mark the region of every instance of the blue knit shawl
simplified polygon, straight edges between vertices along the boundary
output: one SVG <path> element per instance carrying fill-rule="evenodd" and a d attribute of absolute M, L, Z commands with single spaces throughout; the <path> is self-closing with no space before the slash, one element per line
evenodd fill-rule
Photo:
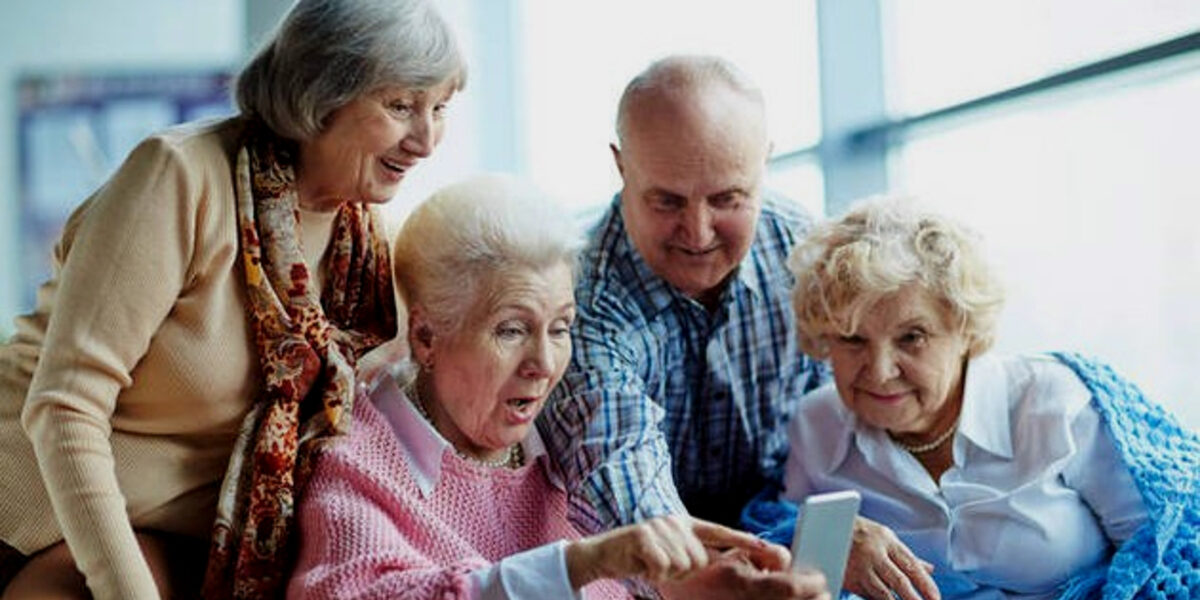
<path fill-rule="evenodd" d="M 1071 368 L 1091 392 L 1093 405 L 1111 430 L 1115 444 L 1141 494 L 1148 513 L 1148 521 L 1114 553 L 1109 562 L 1074 576 L 1063 587 L 1058 600 L 1130 600 L 1135 599 L 1200 600 L 1200 435 L 1182 426 L 1175 418 L 1149 399 L 1133 384 L 1102 363 L 1075 353 L 1053 353 L 1054 357 Z M 748 504 L 742 514 L 743 528 L 785 546 L 790 545 L 797 513 L 795 505 L 779 499 L 780 487 L 771 485 Z"/>

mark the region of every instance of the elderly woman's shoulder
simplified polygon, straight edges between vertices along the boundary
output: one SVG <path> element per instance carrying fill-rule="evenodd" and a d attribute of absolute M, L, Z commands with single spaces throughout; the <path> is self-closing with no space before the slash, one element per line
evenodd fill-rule
<path fill-rule="evenodd" d="M 238 149 L 246 123 L 243 119 L 236 117 L 221 119 L 197 121 L 175 125 L 154 133 L 143 139 L 131 153 L 128 160 L 174 161 L 187 165 L 198 165 L 208 163 L 232 163 Z"/>
<path fill-rule="evenodd" d="M 183 214 L 194 214 L 205 203 L 223 200 L 234 193 L 233 170 L 244 124 L 238 119 L 227 119 L 222 121 L 177 125 L 152 134 L 144 139 L 129 153 L 106 185 L 98 191 L 96 203 L 109 202 L 108 198 L 128 206 L 151 207 L 173 207 Z"/>
<path fill-rule="evenodd" d="M 334 438 L 337 449 L 353 454 L 368 451 L 382 450 L 382 440 L 393 438 L 396 433 L 393 426 L 394 417 L 390 414 L 398 411 L 387 409 L 393 404 L 406 401 L 397 387 L 389 381 L 389 385 L 381 385 L 368 395 L 360 395 L 354 402 L 348 425 L 343 434 Z"/>
<path fill-rule="evenodd" d="M 386 416 L 375 403 L 383 400 L 370 396 L 360 396 L 356 401 L 345 425 L 345 432 L 330 439 L 319 454 L 317 470 L 327 476 L 335 472 L 340 478 L 352 473 L 382 480 L 389 477 L 396 472 L 395 466 L 402 458 L 403 452 L 395 437 L 395 432 Z"/>
<path fill-rule="evenodd" d="M 238 117 L 228 117 L 217 119 L 208 119 L 178 124 L 159 131 L 149 136 L 143 143 L 155 145 L 164 149 L 168 149 L 188 155 L 194 154 L 215 153 L 229 155 L 239 147 L 247 123 L 245 119 Z"/>
<path fill-rule="evenodd" d="M 845 424 L 850 420 L 851 414 L 840 397 L 837 388 L 832 381 L 803 395 L 798 401 L 795 414 L 802 419 L 807 419 L 810 424 L 817 423 L 816 427 L 826 427 L 835 423 L 840 425 Z"/>
<path fill-rule="evenodd" d="M 802 460 L 814 469 L 826 470 L 845 449 L 845 441 L 855 429 L 855 420 L 852 414 L 842 401 L 833 382 L 829 383 L 806 394 L 800 398 L 787 426 L 789 443 L 794 448 L 803 448 Z"/>
<path fill-rule="evenodd" d="M 1009 396 L 1015 408 L 1019 407 L 1027 411 L 1043 412 L 1050 411 L 1072 416 L 1088 404 L 1091 398 L 1091 392 L 1072 369 L 1050 354 L 1037 353 L 993 357 L 1003 369 L 1009 384 Z"/>

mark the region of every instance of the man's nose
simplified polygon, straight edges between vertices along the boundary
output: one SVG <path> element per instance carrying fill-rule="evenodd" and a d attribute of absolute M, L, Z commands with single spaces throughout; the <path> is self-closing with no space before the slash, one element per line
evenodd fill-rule
<path fill-rule="evenodd" d="M 702 202 L 688 203 L 681 217 L 680 225 L 683 241 L 693 249 L 697 250 L 707 248 L 715 237 L 713 229 L 713 216 L 711 208 Z"/>

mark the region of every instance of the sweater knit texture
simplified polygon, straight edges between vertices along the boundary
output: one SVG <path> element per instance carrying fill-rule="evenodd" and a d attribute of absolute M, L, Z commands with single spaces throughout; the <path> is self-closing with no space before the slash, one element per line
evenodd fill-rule
<path fill-rule="evenodd" d="M 316 469 L 300 505 L 299 522 L 302 539 L 299 561 L 289 588 L 289 598 L 468 598 L 471 590 L 470 573 L 516 553 L 560 540 L 577 540 L 581 534 L 567 521 L 567 497 L 548 478 L 544 457 L 517 469 L 496 469 L 473 463 L 448 450 L 442 456 L 440 478 L 426 497 L 412 474 L 405 447 L 379 410 L 365 399 L 355 403 L 353 432 L 318 459 Z M 628 598 L 624 589 L 613 581 L 599 581 L 583 588 L 584 598 Z"/>

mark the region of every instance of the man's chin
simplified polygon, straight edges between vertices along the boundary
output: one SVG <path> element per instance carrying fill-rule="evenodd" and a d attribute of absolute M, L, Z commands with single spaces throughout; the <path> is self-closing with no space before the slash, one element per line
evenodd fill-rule
<path fill-rule="evenodd" d="M 675 278 L 668 280 L 677 290 L 686 296 L 698 301 L 704 301 L 709 298 L 722 289 L 724 279 L 706 278 Z"/>

